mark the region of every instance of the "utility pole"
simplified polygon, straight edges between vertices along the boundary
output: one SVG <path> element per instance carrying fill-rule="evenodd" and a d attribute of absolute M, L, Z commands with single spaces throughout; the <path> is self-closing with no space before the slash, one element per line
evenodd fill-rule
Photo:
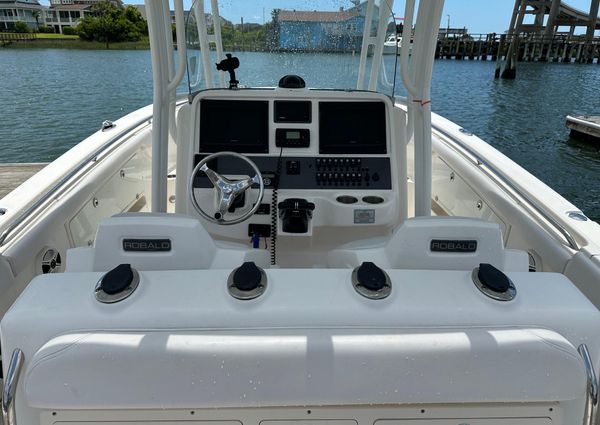
<path fill-rule="evenodd" d="M 240 27 L 241 33 L 241 50 L 244 51 L 244 26 L 243 17 L 241 17 L 241 23 Z"/>
<path fill-rule="evenodd" d="M 450 16 L 451 15 L 447 14 L 447 29 L 446 38 L 450 37 L 449 36 L 450 26 Z"/>

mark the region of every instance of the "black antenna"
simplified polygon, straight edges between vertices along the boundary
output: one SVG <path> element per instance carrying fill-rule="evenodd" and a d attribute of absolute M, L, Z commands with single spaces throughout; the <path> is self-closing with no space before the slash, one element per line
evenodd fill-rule
<path fill-rule="evenodd" d="M 240 62 L 237 57 L 232 57 L 230 53 L 226 54 L 226 59 L 224 59 L 220 62 L 216 64 L 217 70 L 229 72 L 230 76 L 229 87 L 231 89 L 238 87 L 239 82 L 236 78 L 235 73 L 235 69 L 239 68 Z"/>

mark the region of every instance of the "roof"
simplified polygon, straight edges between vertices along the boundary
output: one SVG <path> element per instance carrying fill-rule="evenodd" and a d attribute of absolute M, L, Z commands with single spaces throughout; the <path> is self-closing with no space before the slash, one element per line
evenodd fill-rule
<path fill-rule="evenodd" d="M 50 10 L 85 10 L 89 9 L 93 6 L 89 4 L 53 4 L 50 6 Z"/>
<path fill-rule="evenodd" d="M 9 0 L 0 0 L 0 7 L 4 8 L 9 7 L 11 7 L 23 9 L 44 9 L 45 7 L 37 2 L 32 2 Z"/>
<path fill-rule="evenodd" d="M 335 22 L 344 21 L 359 16 L 358 11 L 338 11 L 334 12 L 326 11 L 307 11 L 285 10 L 280 10 L 278 16 L 278 21 L 308 22 Z"/>

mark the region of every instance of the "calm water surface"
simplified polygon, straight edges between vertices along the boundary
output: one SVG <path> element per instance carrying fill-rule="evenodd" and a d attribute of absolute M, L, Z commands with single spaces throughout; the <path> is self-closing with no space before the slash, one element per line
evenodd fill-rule
<path fill-rule="evenodd" d="M 433 110 L 475 133 L 541 179 L 596 220 L 600 219 L 600 145 L 580 143 L 570 140 L 568 131 L 564 126 L 565 116 L 570 113 L 600 113 L 600 65 L 521 63 L 518 68 L 518 78 L 513 81 L 493 80 L 494 64 L 490 62 L 448 61 L 435 62 L 432 92 Z M 51 161 L 97 129 L 104 119 L 114 119 L 152 102 L 150 53 L 146 51 L 94 51 L 49 49 L 31 50 L 0 50 L 0 106 L 0 162 L 28 162 Z M 319 67 L 314 66 L 315 59 L 312 55 L 297 56 L 283 55 L 274 63 L 261 53 L 238 53 L 242 64 L 238 74 L 239 81 L 257 85 L 275 85 L 279 77 L 288 73 L 303 75 L 309 84 L 317 80 L 324 86 L 351 87 L 355 84 L 358 58 L 347 55 L 319 55 Z M 392 82 L 394 57 L 386 57 L 386 77 Z M 381 87 L 389 93 L 390 87 Z"/>

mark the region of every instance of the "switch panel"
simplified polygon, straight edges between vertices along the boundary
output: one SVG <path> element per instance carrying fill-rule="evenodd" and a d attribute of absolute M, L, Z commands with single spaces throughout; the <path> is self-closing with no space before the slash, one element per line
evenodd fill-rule
<path fill-rule="evenodd" d="M 283 157 L 279 184 L 279 189 L 324 189 L 347 190 L 392 190 L 392 183 L 390 159 L 386 157 L 321 157 Z M 222 157 L 213 166 L 213 170 L 225 176 L 251 175 L 253 171 L 234 158 Z M 275 177 L 273 170 L 277 170 L 278 156 L 248 156 L 261 169 L 266 189 L 272 189 Z M 203 188 L 212 188 L 212 184 L 203 173 L 198 173 L 194 182 L 194 187 Z M 196 164 L 203 156 L 197 155 Z"/>

